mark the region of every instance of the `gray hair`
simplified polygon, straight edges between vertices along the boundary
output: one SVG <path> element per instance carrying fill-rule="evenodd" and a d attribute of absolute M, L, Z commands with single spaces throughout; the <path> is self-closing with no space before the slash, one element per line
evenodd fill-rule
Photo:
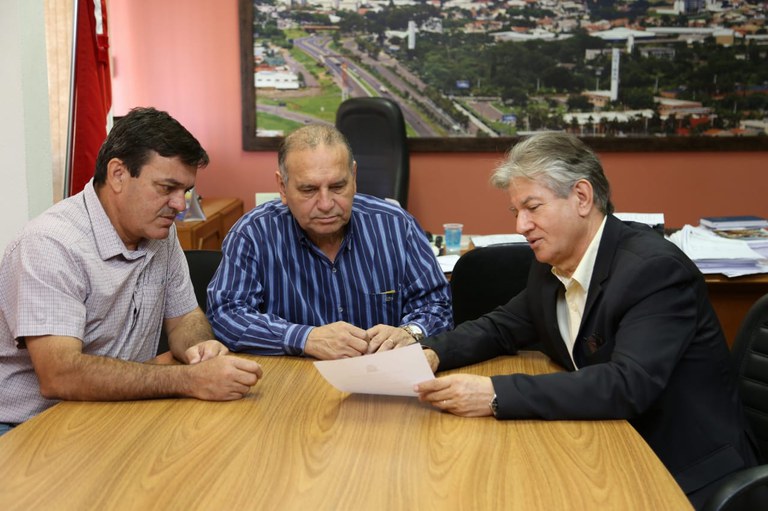
<path fill-rule="evenodd" d="M 286 165 L 286 161 L 288 154 L 292 151 L 299 151 L 308 149 L 312 149 L 322 146 L 332 147 L 335 146 L 341 146 L 346 150 L 348 157 L 348 169 L 351 174 L 353 172 L 354 160 L 351 148 L 346 138 L 338 129 L 331 125 L 323 124 L 311 124 L 302 127 L 294 131 L 284 138 L 278 150 L 278 164 L 281 177 L 284 183 L 288 183 L 288 173 Z"/>
<path fill-rule="evenodd" d="M 583 179 L 588 181 L 594 189 L 594 203 L 601 212 L 607 215 L 613 213 L 614 207 L 610 199 L 610 187 L 598 157 L 593 151 L 576 136 L 560 132 L 544 132 L 524 139 L 511 148 L 505 159 L 495 170 L 491 178 L 491 184 L 498 188 L 507 189 L 514 178 L 524 178 L 539 182 L 548 188 L 557 196 L 563 198 L 568 196 L 576 182 Z"/>

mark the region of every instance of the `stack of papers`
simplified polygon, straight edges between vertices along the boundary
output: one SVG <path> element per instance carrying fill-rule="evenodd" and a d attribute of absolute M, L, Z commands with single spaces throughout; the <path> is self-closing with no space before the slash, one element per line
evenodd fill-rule
<path fill-rule="evenodd" d="M 723 238 L 706 228 L 686 225 L 681 230 L 670 235 L 669 239 L 679 247 L 699 268 L 705 274 L 721 273 L 729 277 L 733 277 L 768 272 L 768 254 L 762 246 L 759 251 L 750 245 L 747 241 Z"/>
<path fill-rule="evenodd" d="M 763 229 L 724 229 L 712 230 L 712 232 L 723 238 L 732 239 L 736 239 L 748 242 L 749 246 L 755 250 L 760 251 L 761 248 L 768 248 L 768 229 L 761 228 Z"/>

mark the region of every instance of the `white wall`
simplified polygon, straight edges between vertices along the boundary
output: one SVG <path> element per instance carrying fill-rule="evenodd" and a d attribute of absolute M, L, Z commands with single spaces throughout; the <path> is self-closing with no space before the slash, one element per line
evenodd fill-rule
<path fill-rule="evenodd" d="M 52 204 L 52 172 L 45 42 L 45 25 L 43 0 L 0 0 L 0 68 L 2 72 L 0 82 L 0 153 L 2 160 L 0 167 L 0 178 L 2 198 L 0 202 L 0 255 L 15 235 L 28 220 L 36 216 Z"/>

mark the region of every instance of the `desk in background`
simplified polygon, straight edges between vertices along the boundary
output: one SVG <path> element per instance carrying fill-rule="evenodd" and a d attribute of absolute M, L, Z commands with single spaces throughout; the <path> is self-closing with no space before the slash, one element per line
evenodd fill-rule
<path fill-rule="evenodd" d="M 201 200 L 201 205 L 207 220 L 197 221 L 177 221 L 176 226 L 178 237 L 183 250 L 197 249 L 220 250 L 224 237 L 237 220 L 245 213 L 242 200 L 234 198 L 205 198 Z"/>
<path fill-rule="evenodd" d="M 739 328 L 749 309 L 759 298 L 768 293 L 768 274 L 759 274 L 740 277 L 730 278 L 719 275 L 705 275 L 710 300 L 714 308 L 723 329 L 729 348 L 733 344 Z"/>
<path fill-rule="evenodd" d="M 431 510 L 676 509 L 691 509 L 687 499 L 658 458 L 626 421 L 497 421 L 492 418 L 463 418 L 440 412 L 414 398 L 343 394 L 325 382 L 307 358 L 254 357 L 264 366 L 265 376 L 244 400 L 220 403 L 183 399 L 104 403 L 62 402 L 0 438 L 0 502 L 4 509 L 130 509 Z M 453 371 L 488 375 L 516 371 L 534 374 L 559 370 L 543 354 L 526 351 L 517 357 L 505 357 Z"/>

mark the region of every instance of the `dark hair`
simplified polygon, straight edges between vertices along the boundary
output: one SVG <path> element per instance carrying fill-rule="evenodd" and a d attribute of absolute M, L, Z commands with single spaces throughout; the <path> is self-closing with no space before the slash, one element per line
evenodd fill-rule
<path fill-rule="evenodd" d="M 179 157 L 184 164 L 203 168 L 209 163 L 209 157 L 195 137 L 177 121 L 166 112 L 150 108 L 133 108 L 127 115 L 117 120 L 100 149 L 97 158 L 94 179 L 94 185 L 103 185 L 106 181 L 107 163 L 114 158 L 121 159 L 128 169 L 132 177 L 138 177 L 142 168 L 154 153 L 164 157 Z"/>

